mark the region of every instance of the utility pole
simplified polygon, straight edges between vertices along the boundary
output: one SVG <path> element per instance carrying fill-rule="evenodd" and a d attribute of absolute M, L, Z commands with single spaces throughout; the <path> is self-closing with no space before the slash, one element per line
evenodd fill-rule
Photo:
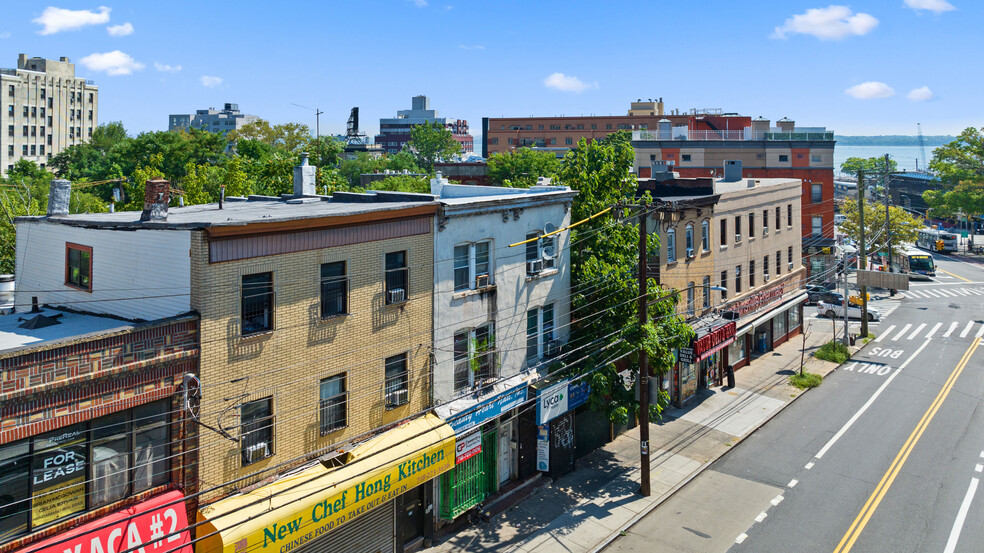
<path fill-rule="evenodd" d="M 640 347 L 639 352 L 639 381 L 640 407 L 639 411 L 641 480 L 639 492 L 642 496 L 650 496 L 650 463 L 649 440 L 649 374 L 646 350 Z M 638 310 L 638 322 L 642 333 L 642 327 L 648 322 L 648 293 L 647 288 L 648 282 L 647 265 L 647 224 L 648 210 L 643 206 L 639 213 L 639 252 L 638 285 L 639 289 Z"/>
<path fill-rule="evenodd" d="M 844 319 L 844 344 L 849 346 L 849 314 L 848 310 L 849 302 L 848 276 L 849 268 L 845 262 L 843 272 L 844 292 L 843 297 Z"/>
<path fill-rule="evenodd" d="M 889 272 L 892 272 L 892 245 L 891 238 L 890 215 L 890 206 L 889 183 L 890 179 L 889 166 L 889 154 L 886 153 L 884 157 L 885 159 L 885 168 L 883 193 L 885 200 L 885 226 Z M 891 293 L 894 297 L 894 289 Z"/>
<path fill-rule="evenodd" d="M 321 149 L 320 132 L 320 115 L 325 113 L 318 108 L 312 108 L 298 104 L 292 102 L 292 105 L 315 112 L 316 118 L 316 126 L 317 148 L 317 157 L 318 159 L 317 164 L 320 165 L 322 153 Z"/>
<path fill-rule="evenodd" d="M 858 202 L 860 229 L 859 256 L 859 268 L 863 269 L 867 269 L 867 263 L 865 237 L 864 204 L 864 191 L 863 193 L 864 174 L 864 170 L 858 170 Z M 861 337 L 868 337 L 867 302 L 867 297 L 866 286 L 862 285 L 860 289 L 862 307 L 861 320 Z"/>

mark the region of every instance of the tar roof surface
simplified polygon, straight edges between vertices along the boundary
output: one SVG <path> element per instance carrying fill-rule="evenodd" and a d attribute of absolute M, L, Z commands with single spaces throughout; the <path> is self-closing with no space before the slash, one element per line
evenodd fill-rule
<path fill-rule="evenodd" d="M 5 353 L 10 350 L 39 345 L 88 334 L 100 334 L 113 329 L 133 327 L 133 323 L 113 318 L 57 310 L 46 308 L 39 313 L 50 317 L 59 315 L 57 324 L 37 329 L 30 329 L 20 328 L 20 325 L 38 315 L 37 313 L 17 313 L 0 316 L 0 353 Z"/>

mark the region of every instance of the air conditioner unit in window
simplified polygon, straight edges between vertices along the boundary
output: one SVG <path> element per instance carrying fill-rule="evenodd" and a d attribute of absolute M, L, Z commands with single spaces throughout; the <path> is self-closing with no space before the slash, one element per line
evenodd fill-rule
<path fill-rule="evenodd" d="M 692 248 L 687 248 L 687 250 L 686 254 L 688 258 L 694 258 L 695 256 L 694 249 Z"/>
<path fill-rule="evenodd" d="M 490 278 L 488 274 L 481 275 L 477 275 L 476 280 L 476 288 L 484 288 L 490 286 Z"/>
<path fill-rule="evenodd" d="M 791 272 L 792 271 L 794 266 L 793 262 L 789 262 L 788 264 L 788 268 Z"/>
<path fill-rule="evenodd" d="M 527 270 L 528 274 L 532 275 L 536 275 L 542 272 L 543 268 L 543 262 L 541 259 L 535 260 L 527 261 Z"/>
<path fill-rule="evenodd" d="M 770 275 L 769 273 L 765 273 L 764 276 L 764 281 L 767 282 L 770 280 Z"/>
<path fill-rule="evenodd" d="M 387 294 L 387 301 L 389 304 L 400 303 L 406 301 L 406 296 L 405 289 L 397 289 L 389 290 Z"/>
<path fill-rule="evenodd" d="M 247 446 L 246 451 L 246 456 L 249 463 L 252 463 L 263 459 L 270 456 L 269 442 L 261 442 L 251 446 Z"/>
<path fill-rule="evenodd" d="M 764 228 L 763 226 L 763 235 L 768 235 L 769 233 L 769 227 L 765 226 Z"/>
<path fill-rule="evenodd" d="M 559 340 L 553 339 L 555 340 L 549 340 L 545 345 L 545 356 L 552 357 L 559 354 L 561 345 Z"/>
<path fill-rule="evenodd" d="M 735 242 L 740 242 L 741 240 L 741 235 L 740 233 L 736 233 L 735 236 Z"/>

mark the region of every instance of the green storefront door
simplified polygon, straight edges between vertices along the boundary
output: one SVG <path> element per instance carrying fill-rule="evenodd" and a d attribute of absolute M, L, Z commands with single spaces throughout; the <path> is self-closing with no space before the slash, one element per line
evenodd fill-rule
<path fill-rule="evenodd" d="M 495 428 L 482 434 L 482 452 L 457 465 L 454 469 L 440 476 L 441 503 L 441 518 L 451 520 L 481 502 L 496 490 L 497 434 Z"/>

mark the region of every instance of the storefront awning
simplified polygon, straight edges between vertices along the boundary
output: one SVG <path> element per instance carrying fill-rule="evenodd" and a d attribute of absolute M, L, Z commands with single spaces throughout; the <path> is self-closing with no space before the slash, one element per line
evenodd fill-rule
<path fill-rule="evenodd" d="M 807 298 L 807 294 L 804 290 L 804 292 L 797 294 L 791 298 L 782 302 L 771 308 L 764 314 L 757 317 L 749 323 L 743 323 L 737 334 L 743 334 L 774 317 L 776 312 L 788 309 L 790 306 L 804 302 Z"/>
<path fill-rule="evenodd" d="M 329 469 L 320 463 L 250 492 L 233 496 L 202 508 L 198 515 L 200 522 L 206 522 L 197 532 L 199 539 L 207 535 L 196 548 L 196 553 L 254 553 L 292 550 L 331 531 L 454 467 L 455 459 L 455 432 L 439 418 L 431 414 L 401 425 L 349 451 L 344 466 Z"/>

